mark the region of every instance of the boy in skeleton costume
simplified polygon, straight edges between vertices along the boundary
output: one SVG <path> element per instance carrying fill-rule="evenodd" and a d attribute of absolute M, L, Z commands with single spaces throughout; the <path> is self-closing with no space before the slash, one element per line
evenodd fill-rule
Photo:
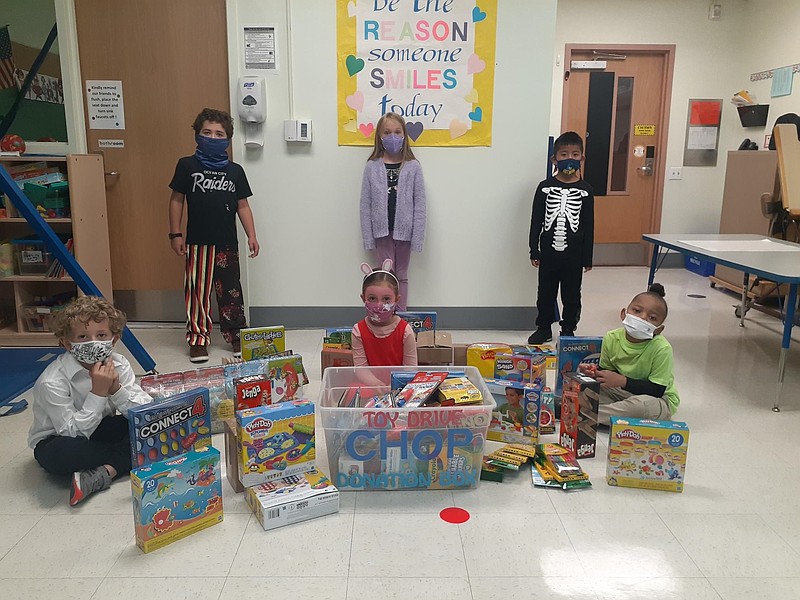
<path fill-rule="evenodd" d="M 552 340 L 552 324 L 555 320 L 555 302 L 560 285 L 563 314 L 560 323 L 562 336 L 573 336 L 580 317 L 582 273 L 592 269 L 594 229 L 594 195 L 591 186 L 580 178 L 580 170 L 583 159 L 583 141 L 577 133 L 567 131 L 556 139 L 551 160 L 557 169 L 556 175 L 541 182 L 534 196 L 529 240 L 531 265 L 538 269 L 537 329 L 528 339 L 529 344 L 541 344 Z"/>

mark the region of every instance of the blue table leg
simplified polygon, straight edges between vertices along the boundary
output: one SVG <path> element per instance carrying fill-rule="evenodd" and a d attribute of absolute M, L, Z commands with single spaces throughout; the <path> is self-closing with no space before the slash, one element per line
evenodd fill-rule
<path fill-rule="evenodd" d="M 784 324 L 784 328 L 779 360 L 777 394 L 773 411 L 778 413 L 780 410 L 779 405 L 784 379 L 786 362 L 790 345 L 792 328 L 794 323 L 795 313 L 797 302 L 797 284 L 792 282 L 787 300 Z"/>
<path fill-rule="evenodd" d="M 653 243 L 653 252 L 651 260 L 650 270 L 648 280 L 648 288 L 653 284 L 655 275 L 657 268 L 660 247 L 657 243 Z"/>

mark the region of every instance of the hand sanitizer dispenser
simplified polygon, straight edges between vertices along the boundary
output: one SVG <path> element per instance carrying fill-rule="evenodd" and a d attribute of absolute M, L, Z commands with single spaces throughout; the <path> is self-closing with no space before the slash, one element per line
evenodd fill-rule
<path fill-rule="evenodd" d="M 245 147 L 250 148 L 259 148 L 264 146 L 263 131 L 263 124 L 266 119 L 266 96 L 265 81 L 263 77 L 247 76 L 239 78 L 238 87 L 238 114 L 244 125 Z"/>

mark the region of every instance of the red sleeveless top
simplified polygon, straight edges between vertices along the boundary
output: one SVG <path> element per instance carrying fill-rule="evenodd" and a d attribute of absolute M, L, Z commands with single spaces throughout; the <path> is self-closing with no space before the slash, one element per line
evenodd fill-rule
<path fill-rule="evenodd" d="M 367 324 L 364 318 L 358 324 L 359 331 L 367 360 L 368 366 L 399 366 L 403 364 L 404 347 L 403 340 L 407 323 L 401 319 L 398 323 L 393 332 L 386 337 L 380 338 L 374 335 Z"/>

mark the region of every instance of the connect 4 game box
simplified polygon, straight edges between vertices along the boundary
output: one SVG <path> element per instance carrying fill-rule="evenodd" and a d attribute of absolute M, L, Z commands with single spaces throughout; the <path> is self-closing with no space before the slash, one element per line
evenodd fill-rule
<path fill-rule="evenodd" d="M 136 543 L 146 553 L 157 549 L 222 521 L 223 517 L 219 451 L 210 446 L 195 452 L 189 452 L 183 455 L 135 469 L 131 473 L 131 483 L 134 513 Z"/>
<path fill-rule="evenodd" d="M 397 315 L 407 322 L 408 322 L 416 336 L 422 331 L 436 331 L 437 327 L 437 312 L 397 312 Z"/>
<path fill-rule="evenodd" d="M 563 336 L 559 338 L 558 351 L 558 369 L 555 394 L 556 397 L 561 397 L 562 393 L 563 377 L 565 373 L 577 371 L 580 363 L 584 362 L 592 364 L 599 364 L 602 341 L 602 337 L 595 337 Z"/>
<path fill-rule="evenodd" d="M 191 450 L 198 450 L 211 444 L 209 391 L 205 388 L 198 388 L 177 394 L 158 402 L 131 408 L 128 412 L 132 465 L 135 468 L 183 454 Z"/>
<path fill-rule="evenodd" d="M 309 401 L 289 401 L 237 412 L 237 448 L 240 464 L 240 479 L 245 487 L 278 479 L 312 470 L 315 465 L 315 419 L 314 404 Z"/>

